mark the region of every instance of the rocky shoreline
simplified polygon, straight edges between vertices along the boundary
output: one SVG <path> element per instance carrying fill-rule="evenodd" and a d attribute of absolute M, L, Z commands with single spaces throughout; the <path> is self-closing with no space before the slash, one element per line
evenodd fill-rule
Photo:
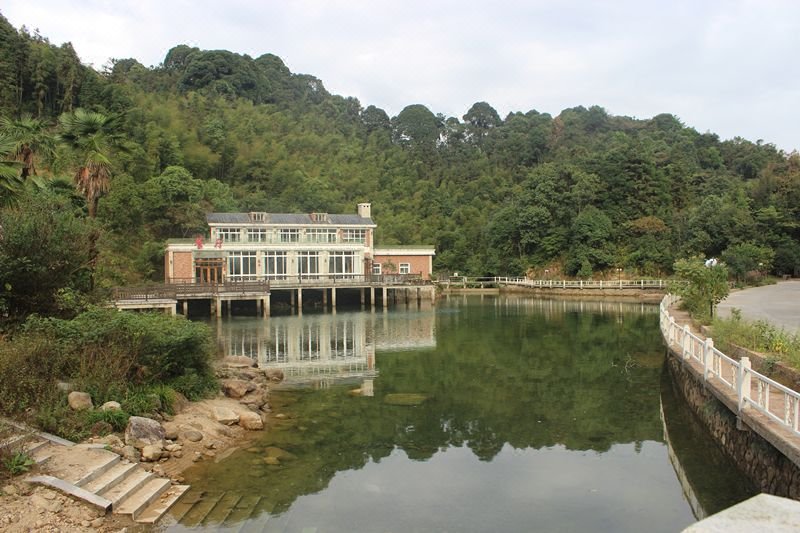
<path fill-rule="evenodd" d="M 281 371 L 257 369 L 252 359 L 245 357 L 226 357 L 217 363 L 216 373 L 220 383 L 220 392 L 217 397 L 194 402 L 179 398 L 174 405 L 174 415 L 161 415 L 153 418 L 130 417 L 125 433 L 91 437 L 86 442 L 101 445 L 160 477 L 169 478 L 175 485 L 183 482 L 183 472 L 197 462 L 207 460 L 221 460 L 247 441 L 251 432 L 263 430 L 269 414 L 269 385 L 283 380 Z M 123 516 L 104 513 L 90 506 L 49 489 L 27 483 L 24 476 L 10 481 L 0 488 L 0 530 L 12 532 L 45 531 L 105 532 L 146 531 L 151 527 L 135 523 Z M 34 468 L 33 474 L 47 473 L 48 467 L 46 462 Z"/>

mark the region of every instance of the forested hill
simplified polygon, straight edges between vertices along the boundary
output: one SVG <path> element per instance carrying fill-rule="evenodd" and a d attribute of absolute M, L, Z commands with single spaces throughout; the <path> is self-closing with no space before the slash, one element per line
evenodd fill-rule
<path fill-rule="evenodd" d="M 158 276 L 161 246 L 167 237 L 191 236 L 203 229 L 207 210 L 353 212 L 358 202 L 371 201 L 381 244 L 425 243 L 437 245 L 436 270 L 476 274 L 521 274 L 532 267 L 586 276 L 622 267 L 634 274 L 668 273 L 676 258 L 697 254 L 726 258 L 746 270 L 759 263 L 777 273 L 800 273 L 800 157 L 779 152 L 773 145 L 739 138 L 723 141 L 714 133 L 700 133 L 666 113 L 644 120 L 610 115 L 600 106 L 568 108 L 555 117 L 533 110 L 500 117 L 489 103 L 477 102 L 460 117 L 447 117 L 414 102 L 394 117 L 372 105 L 329 93 L 319 78 L 290 72 L 281 59 L 269 53 L 256 58 L 225 51 L 206 51 L 181 45 L 170 50 L 159 67 L 146 68 L 134 59 L 117 60 L 102 73 L 82 65 L 70 44 L 55 46 L 42 36 L 16 30 L 0 16 L 0 114 L 12 121 L 28 113 L 46 120 L 57 133 L 59 115 L 82 107 L 110 116 L 121 113 L 126 147 L 111 152 L 112 174 L 109 192 L 99 199 L 97 218 L 105 231 L 100 255 L 116 277 Z M 61 150 L 38 164 L 40 174 L 69 177 L 69 157 Z M 50 187 L 66 189 L 57 179 Z"/>

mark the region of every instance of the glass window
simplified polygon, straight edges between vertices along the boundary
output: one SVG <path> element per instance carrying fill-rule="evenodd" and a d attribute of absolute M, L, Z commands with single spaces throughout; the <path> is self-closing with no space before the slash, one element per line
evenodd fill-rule
<path fill-rule="evenodd" d="M 362 229 L 345 229 L 343 232 L 343 241 L 349 243 L 364 243 L 366 239 L 366 230 Z"/>
<path fill-rule="evenodd" d="M 289 243 L 294 243 L 299 242 L 299 229 L 280 229 L 279 232 L 279 238 L 280 242 Z"/>
<path fill-rule="evenodd" d="M 336 230 L 331 228 L 308 228 L 305 233 L 307 242 L 328 243 L 336 242 Z"/>
<path fill-rule="evenodd" d="M 247 228 L 247 240 L 250 242 L 268 242 L 268 236 L 269 234 L 267 228 Z"/>
<path fill-rule="evenodd" d="M 314 251 L 310 252 L 298 252 L 297 260 L 298 274 L 305 279 L 316 279 L 319 274 L 319 253 Z"/>
<path fill-rule="evenodd" d="M 228 256 L 228 268 L 227 277 L 232 280 L 236 281 L 247 280 L 253 280 L 257 279 L 256 264 L 256 251 L 231 251 Z"/>
<path fill-rule="evenodd" d="M 410 274 L 410 264 L 408 263 L 400 263 L 399 266 L 399 274 Z"/>
<path fill-rule="evenodd" d="M 372 274 L 377 275 L 381 275 L 381 264 L 379 263 L 373 263 L 372 266 Z"/>
<path fill-rule="evenodd" d="M 329 257 L 328 270 L 329 274 L 354 274 L 357 257 L 356 252 L 348 251 L 343 252 L 330 252 Z"/>
<path fill-rule="evenodd" d="M 270 279 L 285 279 L 287 272 L 287 253 L 284 251 L 277 251 L 275 252 L 266 252 L 264 256 L 264 274 Z"/>
<path fill-rule="evenodd" d="M 217 228 L 217 238 L 222 239 L 223 242 L 241 242 L 241 233 L 240 229 L 236 228 Z"/>

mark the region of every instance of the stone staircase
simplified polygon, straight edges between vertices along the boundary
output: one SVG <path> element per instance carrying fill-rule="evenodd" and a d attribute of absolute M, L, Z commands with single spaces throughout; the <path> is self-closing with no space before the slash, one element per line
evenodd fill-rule
<path fill-rule="evenodd" d="M 45 433 L 28 433 L 18 445 L 49 473 L 30 477 L 27 481 L 45 485 L 107 511 L 123 515 L 128 515 L 136 522 L 151 524 L 157 522 L 188 489 L 189 485 L 173 485 L 169 479 L 158 477 L 135 463 L 131 463 L 100 445 L 76 444 Z"/>
<path fill-rule="evenodd" d="M 171 509 L 162 523 L 169 528 L 170 524 L 180 524 L 175 530 L 191 530 L 236 533 L 282 533 L 288 529 L 287 515 L 272 515 L 274 503 L 257 494 L 243 494 L 232 492 L 211 492 L 194 489 L 190 489 Z"/>

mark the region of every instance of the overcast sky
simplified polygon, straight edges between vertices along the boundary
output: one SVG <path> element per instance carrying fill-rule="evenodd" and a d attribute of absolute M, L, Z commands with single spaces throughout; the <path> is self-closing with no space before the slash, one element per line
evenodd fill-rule
<path fill-rule="evenodd" d="M 0 12 L 16 27 L 37 28 L 56 45 L 70 40 L 83 61 L 100 68 L 111 58 L 135 58 L 147 66 L 158 65 L 172 46 L 184 43 L 204 49 L 224 49 L 257 57 L 265 52 L 279 55 L 293 72 L 311 74 L 321 79 L 331 93 L 357 97 L 363 106 L 374 104 L 393 116 L 408 104 L 423 103 L 435 113 L 461 117 L 475 101 L 487 101 L 501 114 L 534 109 L 555 115 L 567 107 L 601 105 L 613 114 L 647 118 L 667 111 L 701 132 L 715 132 L 725 139 L 737 136 L 769 142 L 786 151 L 800 148 L 797 132 L 800 121 L 800 0 L 635 0 L 516 1 L 358 0 L 135 0 L 4 0 Z"/>

